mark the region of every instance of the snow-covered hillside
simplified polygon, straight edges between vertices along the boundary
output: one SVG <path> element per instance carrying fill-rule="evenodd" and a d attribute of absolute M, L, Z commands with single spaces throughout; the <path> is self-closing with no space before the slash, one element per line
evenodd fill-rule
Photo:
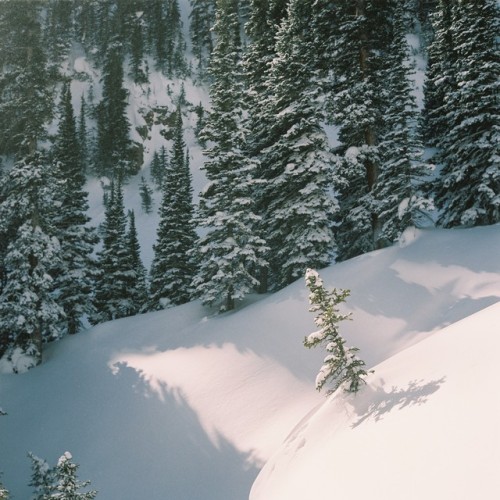
<path fill-rule="evenodd" d="M 495 383 L 495 366 L 500 354 L 498 334 L 500 287 L 500 226 L 458 230 L 431 230 L 408 232 L 405 245 L 373 252 L 320 271 L 326 285 L 352 289 L 348 304 L 354 319 L 341 327 L 348 342 L 360 347 L 360 356 L 376 370 L 361 393 L 353 397 L 340 394 L 327 398 L 314 392 L 314 380 L 325 352 L 305 350 L 301 340 L 314 329 L 302 280 L 273 295 L 254 297 L 233 313 L 216 316 L 196 302 L 168 310 L 106 323 L 50 346 L 43 365 L 22 375 L 0 375 L 0 405 L 9 415 L 0 417 L 0 463 L 4 483 L 18 499 L 29 498 L 30 465 L 26 455 L 29 450 L 53 463 L 68 449 L 80 465 L 79 478 L 90 479 L 101 500 L 165 500 L 245 500 L 260 469 L 265 466 L 252 490 L 251 500 L 285 500 L 331 497 L 353 500 L 369 497 L 384 500 L 407 498 L 434 499 L 497 498 L 500 494 L 499 476 L 494 473 L 500 466 L 500 406 Z"/>

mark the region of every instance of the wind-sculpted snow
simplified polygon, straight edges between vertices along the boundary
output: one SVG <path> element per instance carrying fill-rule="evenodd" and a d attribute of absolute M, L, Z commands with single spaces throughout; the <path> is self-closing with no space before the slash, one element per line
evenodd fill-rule
<path fill-rule="evenodd" d="M 301 342 L 314 328 L 313 314 L 308 312 L 308 292 L 302 279 L 275 294 L 248 298 L 235 312 L 219 315 L 196 302 L 162 311 L 106 323 L 49 346 L 43 365 L 22 375 L 0 375 L 0 404 L 6 415 L 0 416 L 0 467 L 3 483 L 18 500 L 30 498 L 28 450 L 54 464 L 65 451 L 71 451 L 82 479 L 90 479 L 101 500 L 165 500 L 246 500 L 259 469 L 269 460 L 253 490 L 252 500 L 301 500 L 328 497 L 352 500 L 369 497 L 381 500 L 495 498 L 500 461 L 497 422 L 500 418 L 495 369 L 500 354 L 498 340 L 500 281 L 500 226 L 461 230 L 419 230 L 403 249 L 395 245 L 318 271 L 326 286 L 352 290 L 344 309 L 353 319 L 340 326 L 348 345 L 359 347 L 368 369 L 376 367 L 367 387 L 356 397 L 336 395 L 328 399 L 314 390 L 314 379 L 326 353 L 320 349 L 306 350 Z M 424 488 L 426 483 L 435 487 L 436 496 Z M 354 483 L 358 496 L 347 494 Z"/>

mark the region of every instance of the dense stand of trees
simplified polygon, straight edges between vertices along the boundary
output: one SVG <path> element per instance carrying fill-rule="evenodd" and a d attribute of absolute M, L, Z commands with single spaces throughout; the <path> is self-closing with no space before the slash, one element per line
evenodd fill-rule
<path fill-rule="evenodd" d="M 94 323 L 184 303 L 198 296 L 204 304 L 230 311 L 247 293 L 279 289 L 303 275 L 308 267 L 316 268 L 394 243 L 435 201 L 437 224 L 447 227 L 498 223 L 500 216 L 498 6 L 496 1 L 342 0 L 190 0 L 190 27 L 183 30 L 178 0 L 117 0 L 61 2 L 26 2 L 20 10 L 16 0 L 5 0 L 0 7 L 0 154 L 9 168 L 0 169 L 0 356 L 29 355 L 35 364 L 42 360 L 43 343 L 79 331 L 85 317 Z M 146 90 L 153 69 L 168 78 L 186 78 L 209 85 L 211 110 L 187 105 L 184 93 L 165 119 L 165 137 L 173 147 L 159 146 L 150 165 L 152 183 L 161 192 L 160 219 L 150 274 L 142 265 L 134 213 L 126 214 L 122 187 L 142 168 L 141 146 L 132 141 L 126 78 Z M 205 148 L 204 168 L 208 182 L 195 208 L 183 125 L 189 113 L 197 114 L 196 137 Z M 96 94 L 91 84 L 74 108 L 71 80 L 62 68 L 73 46 L 84 52 L 102 77 Z M 89 227 L 86 174 L 108 177 L 105 221 L 99 232 L 103 243 L 97 248 L 97 231 Z M 417 109 L 412 79 L 412 57 L 406 34 L 420 30 L 428 59 L 423 110 Z M 143 178 L 140 192 L 145 213 L 151 213 L 153 191 Z M 432 146 L 435 152 L 429 163 L 422 160 L 425 146 Z M 191 64 L 184 33 L 190 35 Z"/>

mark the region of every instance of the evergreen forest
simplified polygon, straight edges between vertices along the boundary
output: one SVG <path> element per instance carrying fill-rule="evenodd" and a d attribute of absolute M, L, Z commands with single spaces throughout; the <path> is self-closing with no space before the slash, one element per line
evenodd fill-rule
<path fill-rule="evenodd" d="M 96 0 L 2 0 L 0 12 L 0 358 L 13 362 L 26 358 L 29 367 L 41 364 L 45 345 L 99 323 L 179 305 L 197 299 L 213 311 L 228 312 L 250 293 L 272 293 L 303 277 L 308 268 L 316 269 L 397 243 L 409 227 L 468 227 L 500 223 L 500 93 L 499 6 L 496 0 Z M 140 240 L 136 213 L 125 204 L 124 191 L 135 184 L 144 216 L 158 216 L 155 242 Z M 99 187 L 102 218 L 97 224 L 88 198 Z M 146 267 L 141 256 L 145 245 L 152 247 L 151 265 Z M 193 173 L 204 176 L 204 189 L 196 192 Z"/>

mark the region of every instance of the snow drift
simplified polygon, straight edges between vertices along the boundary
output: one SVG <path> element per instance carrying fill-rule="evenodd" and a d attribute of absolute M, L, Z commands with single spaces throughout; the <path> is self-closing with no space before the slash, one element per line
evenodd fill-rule
<path fill-rule="evenodd" d="M 9 414 L 0 418 L 0 466 L 3 481 L 17 499 L 30 498 L 28 450 L 52 463 L 67 450 L 72 453 L 82 480 L 90 479 L 101 500 L 165 500 L 245 500 L 259 471 L 267 462 L 252 491 L 252 500 L 289 500 L 329 496 L 348 500 L 369 497 L 384 500 L 407 498 L 449 499 L 498 497 L 499 441 L 499 403 L 494 371 L 499 352 L 498 334 L 500 286 L 500 225 L 470 229 L 416 231 L 404 246 L 376 251 L 320 271 L 326 286 L 351 289 L 347 306 L 354 318 L 340 330 L 350 344 L 356 345 L 368 368 L 377 367 L 365 390 L 353 398 L 336 395 L 328 399 L 314 391 L 314 381 L 325 352 L 304 349 L 302 339 L 314 329 L 313 315 L 308 313 L 307 290 L 302 279 L 276 294 L 250 299 L 235 312 L 218 315 L 194 303 L 159 312 L 106 323 L 50 346 L 43 365 L 22 375 L 0 374 L 0 406 Z"/>

